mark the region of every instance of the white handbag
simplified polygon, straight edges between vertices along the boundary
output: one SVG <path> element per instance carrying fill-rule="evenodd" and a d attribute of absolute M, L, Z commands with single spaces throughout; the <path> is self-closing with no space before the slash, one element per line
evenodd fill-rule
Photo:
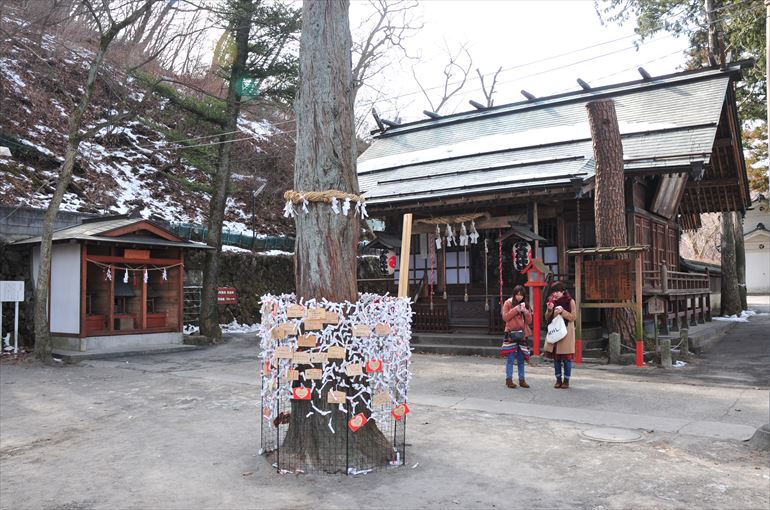
<path fill-rule="evenodd" d="M 567 327 L 561 315 L 557 315 L 551 322 L 548 326 L 546 340 L 547 343 L 554 344 L 566 337 L 568 332 Z"/>

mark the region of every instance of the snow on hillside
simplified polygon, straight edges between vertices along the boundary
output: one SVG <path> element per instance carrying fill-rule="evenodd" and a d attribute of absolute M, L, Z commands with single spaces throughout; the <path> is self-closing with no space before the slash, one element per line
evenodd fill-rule
<path fill-rule="evenodd" d="M 114 126 L 104 128 L 80 144 L 71 183 L 60 209 L 93 213 L 125 213 L 138 209 L 143 216 L 174 222 L 205 224 L 209 206 L 211 175 L 215 168 L 219 126 L 203 120 L 143 87 L 138 80 L 125 76 L 119 65 L 105 61 L 90 109 L 85 113 L 86 128 L 98 126 L 105 120 L 135 109 L 140 113 Z M 40 46 L 23 32 L 0 44 L 0 145 L 10 148 L 12 157 L 0 156 L 0 204 L 40 208 L 48 205 L 65 152 L 69 119 L 83 94 L 92 51 L 86 48 L 71 50 L 73 43 L 62 44 L 49 34 L 43 37 Z M 227 204 L 225 228 L 251 233 L 251 214 L 256 213 L 256 231 L 262 235 L 292 234 L 294 224 L 281 217 L 281 195 L 293 177 L 260 162 L 257 156 L 278 145 L 271 139 L 280 131 L 267 120 L 247 116 L 240 120 L 235 152 L 239 158 L 234 164 L 232 194 Z M 265 178 L 270 186 L 260 195 L 253 212 L 250 193 Z M 1 20 L 4 25 L 20 25 L 19 21 L 6 17 Z M 32 46 L 40 57 L 32 55 Z"/>

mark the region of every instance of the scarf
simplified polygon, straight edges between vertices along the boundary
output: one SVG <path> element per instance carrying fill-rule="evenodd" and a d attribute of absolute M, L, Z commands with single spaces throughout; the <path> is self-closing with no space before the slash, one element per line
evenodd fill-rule
<path fill-rule="evenodd" d="M 552 302 L 554 304 L 554 308 L 557 306 L 561 306 L 565 310 L 569 312 L 572 311 L 571 306 L 572 296 L 565 290 L 560 299 L 554 299 L 551 297 L 549 297 L 548 302 Z"/>

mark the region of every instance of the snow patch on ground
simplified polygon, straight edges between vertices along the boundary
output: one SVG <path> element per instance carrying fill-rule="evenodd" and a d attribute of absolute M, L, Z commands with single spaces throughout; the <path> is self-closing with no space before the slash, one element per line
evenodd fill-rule
<path fill-rule="evenodd" d="M 733 315 L 729 316 L 721 317 L 713 317 L 713 320 L 733 322 L 749 322 L 749 317 L 756 316 L 764 316 L 769 314 L 767 313 L 759 313 L 753 310 L 747 310 L 742 312 L 740 316 Z"/>
<path fill-rule="evenodd" d="M 258 252 L 258 255 L 271 256 L 293 256 L 294 254 L 293 252 L 289 252 L 280 250 L 267 250 L 269 251 Z"/>
<path fill-rule="evenodd" d="M 16 60 L 5 58 L 0 58 L 0 72 L 13 84 L 14 88 L 19 93 L 22 87 L 26 87 L 26 84 L 16 72 L 11 69 L 11 65 L 16 66 L 17 62 Z"/>
<path fill-rule="evenodd" d="M 249 325 L 247 324 L 240 324 L 237 320 L 233 320 L 230 324 L 220 324 L 220 327 L 223 333 L 255 333 L 259 331 L 260 327 L 259 323 Z M 199 326 L 185 325 L 182 332 L 187 335 L 198 334 L 199 332 Z"/>
<path fill-rule="evenodd" d="M 251 253 L 251 250 L 235 246 L 227 245 L 223 245 L 222 247 L 222 251 L 225 252 L 246 253 Z"/>
<path fill-rule="evenodd" d="M 242 117 L 238 119 L 238 125 L 240 130 L 260 140 L 264 139 L 272 134 L 276 130 L 268 120 L 256 121 L 248 120 Z"/>

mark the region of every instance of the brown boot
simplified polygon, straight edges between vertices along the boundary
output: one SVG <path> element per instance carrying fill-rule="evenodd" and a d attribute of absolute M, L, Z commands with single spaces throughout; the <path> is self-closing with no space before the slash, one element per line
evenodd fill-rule
<path fill-rule="evenodd" d="M 515 388 L 517 387 L 515 383 L 514 384 L 511 378 L 506 378 L 505 382 L 507 387 L 510 388 Z"/>
<path fill-rule="evenodd" d="M 557 378 L 555 383 L 554 388 L 558 389 L 563 387 L 562 384 L 563 384 L 561 378 Z"/>
<path fill-rule="evenodd" d="M 568 389 L 569 387 L 569 379 L 565 379 L 562 384 L 561 387 L 561 389 Z"/>
<path fill-rule="evenodd" d="M 523 388 L 530 388 L 530 386 L 526 381 L 525 379 L 519 379 L 519 386 Z"/>

